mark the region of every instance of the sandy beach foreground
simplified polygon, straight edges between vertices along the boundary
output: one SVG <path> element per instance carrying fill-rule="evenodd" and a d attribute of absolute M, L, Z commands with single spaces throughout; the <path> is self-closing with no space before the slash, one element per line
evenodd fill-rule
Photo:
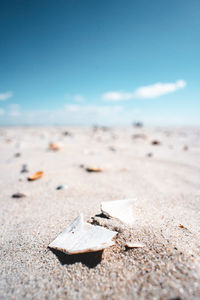
<path fill-rule="evenodd" d="M 32 127 L 28 128 L 0 128 L 0 185 L 1 195 L 0 200 L 1 240 L 0 299 L 7 299 L 188 299 L 200 299 L 200 261 L 199 256 L 200 246 L 199 242 L 200 226 L 200 128 L 157 129 L 149 128 L 97 128 Z M 50 250 L 48 246 L 63 229 L 82 212 L 86 221 L 93 217 L 92 222 L 118 232 L 114 245 L 99 253 L 70 256 L 57 251 Z M 135 207 L 135 224 L 131 229 L 117 220 L 102 218 L 100 208 L 100 202 L 128 198 L 136 198 Z M 131 249 L 127 250 L 124 244 L 128 241 L 145 244 L 143 248 Z M 43 176 L 37 180 L 30 181 L 26 179 L 38 171 L 44 171 Z M 84 167 L 99 167 L 103 172 L 87 172 Z M 59 149 L 49 149 L 49 143 L 57 143 Z M 11 197 L 18 192 L 25 196 L 20 198 Z M 56 189 L 61 185 L 65 185 L 64 189 Z"/>

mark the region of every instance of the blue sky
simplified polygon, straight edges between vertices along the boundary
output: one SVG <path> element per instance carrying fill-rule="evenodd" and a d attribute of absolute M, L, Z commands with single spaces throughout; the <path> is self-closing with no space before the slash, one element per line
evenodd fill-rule
<path fill-rule="evenodd" d="M 65 124 L 86 125 L 91 124 L 126 125 L 130 124 L 135 120 L 143 120 L 146 124 L 161 125 L 200 125 L 200 0 L 194 0 L 120 0 L 83 0 L 9 0 L 0 0 L 0 35 L 1 39 L 0 56 L 0 125 L 35 124 Z"/>

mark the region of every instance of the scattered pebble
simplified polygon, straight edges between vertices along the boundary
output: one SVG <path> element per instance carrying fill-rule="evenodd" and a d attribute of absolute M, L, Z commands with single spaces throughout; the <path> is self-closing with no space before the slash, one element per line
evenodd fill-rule
<path fill-rule="evenodd" d="M 22 198 L 26 197 L 26 195 L 22 193 L 16 193 L 12 195 L 12 198 Z"/>
<path fill-rule="evenodd" d="M 147 154 L 147 157 L 152 157 L 153 156 L 153 152 L 152 154 L 151 152 Z"/>
<path fill-rule="evenodd" d="M 27 165 L 25 164 L 22 165 L 21 173 L 27 173 L 28 172 Z"/>
<path fill-rule="evenodd" d="M 186 144 L 183 148 L 184 151 L 188 151 L 189 149 L 189 148 Z"/>
<path fill-rule="evenodd" d="M 14 156 L 16 157 L 20 157 L 21 155 L 20 151 L 19 153 L 18 151 L 17 154 L 16 152 Z"/>
<path fill-rule="evenodd" d="M 143 127 L 143 123 L 139 121 L 138 122 L 134 122 L 133 125 L 134 127 L 138 127 L 139 128 Z"/>
<path fill-rule="evenodd" d="M 43 171 L 39 171 L 37 172 L 33 175 L 29 177 L 28 176 L 28 181 L 33 181 L 38 179 L 42 177 L 44 173 Z"/>
<path fill-rule="evenodd" d="M 108 149 L 113 152 L 116 152 L 116 148 L 112 146 L 111 145 Z"/>
<path fill-rule="evenodd" d="M 68 186 L 65 184 L 61 184 L 63 185 L 59 185 L 56 189 L 57 190 L 68 189 Z"/>
<path fill-rule="evenodd" d="M 161 142 L 157 140 L 154 140 L 150 143 L 153 145 L 160 145 L 161 143 Z"/>
<path fill-rule="evenodd" d="M 72 134 L 68 131 L 64 131 L 63 134 L 65 136 L 72 136 Z"/>

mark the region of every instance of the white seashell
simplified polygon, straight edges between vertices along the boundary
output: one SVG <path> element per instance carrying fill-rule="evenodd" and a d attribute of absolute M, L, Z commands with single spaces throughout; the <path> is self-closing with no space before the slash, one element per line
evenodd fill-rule
<path fill-rule="evenodd" d="M 94 252 L 102 250 L 106 248 L 115 244 L 112 239 L 117 233 L 117 232 L 109 230 L 103 227 L 97 226 L 92 225 L 83 221 L 83 215 L 81 214 L 61 233 L 58 236 L 49 246 L 49 247 L 66 253 L 70 255 L 88 252 Z"/>
<path fill-rule="evenodd" d="M 133 203 L 134 205 L 135 199 L 125 199 L 123 200 L 119 200 L 104 202 L 101 203 L 101 209 L 102 213 L 109 217 L 112 217 L 118 219 L 124 223 L 131 226 L 132 225 L 134 224 Z"/>
<path fill-rule="evenodd" d="M 128 242 L 124 245 L 128 248 L 141 248 L 145 247 L 145 245 L 141 243 L 138 243 Z"/>

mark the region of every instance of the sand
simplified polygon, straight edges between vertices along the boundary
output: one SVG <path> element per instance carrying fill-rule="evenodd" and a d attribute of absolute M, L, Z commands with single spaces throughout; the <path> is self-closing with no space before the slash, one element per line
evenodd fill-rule
<path fill-rule="evenodd" d="M 1 240 L 0 299 L 181 299 L 200 299 L 200 261 L 199 257 L 200 211 L 200 128 L 125 128 L 99 129 L 95 131 L 91 128 L 69 128 L 55 127 L 43 128 L 32 127 L 28 128 L 0 128 L 0 185 L 1 191 L 0 204 Z M 116 245 L 98 253 L 70 256 L 48 249 L 49 244 L 81 211 L 84 215 L 86 220 L 113 230 L 117 230 Z M 135 209 L 135 224 L 131 229 L 116 220 L 103 218 L 100 214 L 100 202 L 126 198 L 136 198 Z M 37 171 L 44 171 L 44 176 L 36 181 L 29 182 L 26 178 Z M 104 172 L 88 173 L 79 165 L 100 167 Z M 128 242 L 143 243 L 146 247 L 128 250 L 124 245 Z M 47 150 L 50 142 L 58 143 L 62 148 L 58 151 Z M 25 198 L 12 198 L 13 193 L 25 193 Z M 22 164 L 27 164 L 28 173 L 21 173 Z M 57 186 L 66 184 L 69 188 L 56 190 Z M 152 140 L 159 140 L 161 145 L 151 145 Z M 134 134 L 142 134 L 144 136 L 132 138 Z M 67 135 L 66 131 L 72 133 Z"/>

